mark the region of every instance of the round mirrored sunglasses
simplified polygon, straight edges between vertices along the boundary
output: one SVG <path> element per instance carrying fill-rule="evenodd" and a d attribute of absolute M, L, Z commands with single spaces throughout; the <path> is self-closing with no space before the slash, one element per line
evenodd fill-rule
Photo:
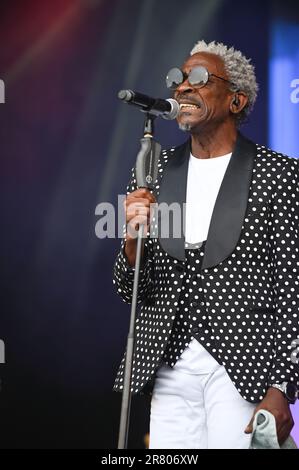
<path fill-rule="evenodd" d="M 188 78 L 189 84 L 196 87 L 200 88 L 205 86 L 209 80 L 211 76 L 215 77 L 229 83 L 234 86 L 236 86 L 234 83 L 228 80 L 211 73 L 203 66 L 195 67 L 187 74 L 180 69 L 176 67 L 169 70 L 166 77 L 166 85 L 168 89 L 174 90 L 182 83 Z"/>

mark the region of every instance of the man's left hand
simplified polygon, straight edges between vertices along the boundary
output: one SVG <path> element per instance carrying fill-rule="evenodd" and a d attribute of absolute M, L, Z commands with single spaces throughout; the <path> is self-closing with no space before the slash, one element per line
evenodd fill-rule
<path fill-rule="evenodd" d="M 276 422 L 276 426 L 278 441 L 280 445 L 287 439 L 294 425 L 294 423 L 290 409 L 289 404 L 285 396 L 278 389 L 270 387 L 267 392 L 265 397 L 259 404 L 254 411 L 253 417 L 248 425 L 245 430 L 246 434 L 252 433 L 253 429 L 253 422 L 255 414 L 261 409 L 265 409 L 274 415 Z"/>

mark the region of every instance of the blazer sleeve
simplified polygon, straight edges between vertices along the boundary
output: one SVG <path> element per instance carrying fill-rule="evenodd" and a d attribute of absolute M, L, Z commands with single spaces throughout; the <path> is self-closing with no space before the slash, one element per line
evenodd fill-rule
<path fill-rule="evenodd" d="M 286 381 L 295 382 L 299 387 L 299 360 L 294 350 L 299 347 L 299 239 L 298 231 L 299 215 L 299 163 L 296 159 L 290 158 L 282 172 L 273 197 L 272 216 L 269 228 L 272 249 L 274 269 L 274 279 L 276 302 L 276 330 L 274 348 L 274 358 L 268 384 L 279 383 Z"/>
<path fill-rule="evenodd" d="M 120 250 L 116 258 L 113 269 L 113 284 L 116 286 L 117 292 L 126 303 L 131 304 L 132 301 L 133 285 L 135 269 L 129 265 L 124 251 L 125 241 L 125 234 L 126 228 L 124 225 L 124 237 L 121 243 Z M 140 303 L 151 296 L 154 285 L 154 272 L 152 254 L 152 241 L 149 237 L 149 232 L 144 242 L 144 249 L 140 272 L 139 279 L 137 303 Z M 135 173 L 135 168 L 133 168 L 130 182 L 127 187 L 127 194 L 128 194 L 137 189 L 137 185 Z"/>

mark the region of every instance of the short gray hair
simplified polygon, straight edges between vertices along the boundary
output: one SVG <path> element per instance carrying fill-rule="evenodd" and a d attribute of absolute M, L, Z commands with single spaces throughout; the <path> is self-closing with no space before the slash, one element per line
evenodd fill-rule
<path fill-rule="evenodd" d="M 237 116 L 237 124 L 240 125 L 246 120 L 252 110 L 257 97 L 259 87 L 257 81 L 256 82 L 255 68 L 251 63 L 251 59 L 247 59 L 241 52 L 233 47 L 230 48 L 222 43 L 213 42 L 207 43 L 203 40 L 197 42 L 191 51 L 190 55 L 201 52 L 205 52 L 217 55 L 223 60 L 225 69 L 229 80 L 236 85 L 230 87 L 231 91 L 235 91 L 239 90 L 244 92 L 248 98 L 248 102 L 242 111 Z"/>

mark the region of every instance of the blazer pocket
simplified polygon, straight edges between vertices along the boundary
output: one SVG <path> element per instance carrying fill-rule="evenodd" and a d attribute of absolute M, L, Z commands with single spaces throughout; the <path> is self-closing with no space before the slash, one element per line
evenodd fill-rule
<path fill-rule="evenodd" d="M 249 310 L 253 312 L 262 313 L 275 313 L 276 308 L 259 307 L 251 307 Z"/>

